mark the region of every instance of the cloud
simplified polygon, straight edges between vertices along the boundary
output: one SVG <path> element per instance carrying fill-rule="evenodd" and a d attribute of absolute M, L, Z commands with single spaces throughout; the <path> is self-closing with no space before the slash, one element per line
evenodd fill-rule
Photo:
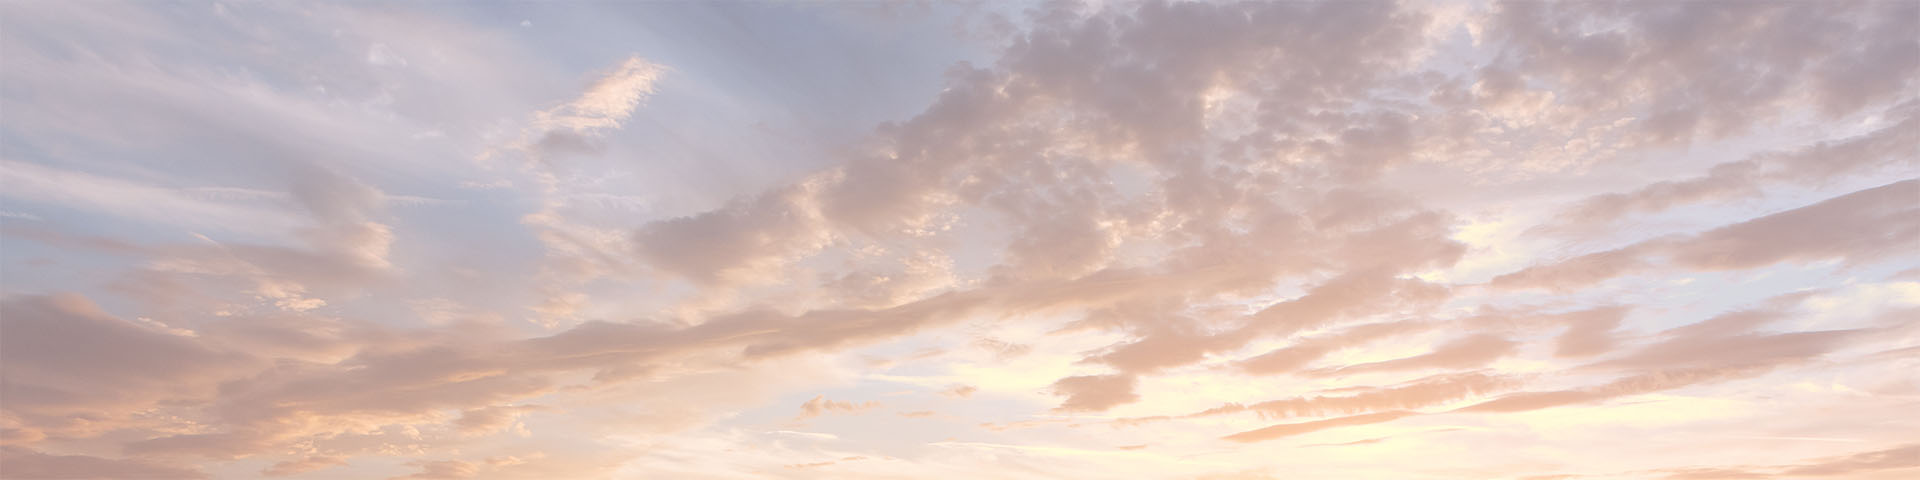
<path fill-rule="evenodd" d="M 190 337 L 113 317 L 85 298 L 71 293 L 53 296 L 8 298 L 0 302 L 0 329 L 8 333 L 0 338 L 0 358 L 7 366 L 5 412 L 37 428 L 57 430 L 89 428 L 77 418 L 96 417 L 110 425 L 113 419 L 125 419 L 167 401 L 193 401 L 214 395 L 219 382 L 250 367 L 256 360 L 241 354 L 211 349 Z"/>
<path fill-rule="evenodd" d="M 817 396 L 800 405 L 800 412 L 795 420 L 804 420 L 827 414 L 852 414 L 880 407 L 881 403 L 872 401 L 857 403 L 846 401 L 829 400 L 822 396 Z"/>
<path fill-rule="evenodd" d="M 1455 339 L 1437 346 L 1429 353 L 1390 360 L 1349 365 L 1318 373 L 1340 375 L 1358 373 L 1437 368 L 1468 368 L 1480 366 L 1515 352 L 1519 344 L 1502 336 L 1491 334 L 1478 334 Z"/>
<path fill-rule="evenodd" d="M 637 57 L 631 57 L 605 72 L 574 100 L 535 114 L 535 126 L 550 131 L 588 132 L 616 128 L 633 113 L 643 99 L 654 92 L 654 86 L 664 69 L 660 66 Z"/>
<path fill-rule="evenodd" d="M 16 478 L 75 479 L 122 479 L 126 478 L 159 479 L 199 479 L 210 478 L 207 474 L 194 469 L 139 460 L 105 458 L 80 455 L 53 455 L 17 447 L 0 447 L 0 464 L 7 476 Z"/>
<path fill-rule="evenodd" d="M 285 461 L 276 463 L 261 471 L 261 475 L 272 476 L 283 476 L 296 475 L 346 465 L 346 460 L 339 457 L 313 456 L 298 459 Z"/>
<path fill-rule="evenodd" d="M 1376 313 L 1405 305 L 1417 305 L 1437 303 L 1446 298 L 1448 292 L 1445 286 L 1412 279 L 1391 277 L 1386 271 L 1364 270 L 1347 273 L 1315 286 L 1303 296 L 1274 304 L 1250 316 L 1252 321 L 1247 330 L 1287 333 L 1319 326 L 1338 318 Z"/>
<path fill-rule="evenodd" d="M 563 157 L 569 155 L 597 155 L 603 151 L 599 138 L 624 124 L 655 90 L 655 85 L 669 69 L 637 56 L 630 56 L 600 74 L 586 89 L 568 101 L 532 113 L 518 136 L 494 145 L 480 155 L 481 162 L 518 155 L 519 167 L 529 177 L 538 197 L 538 210 L 519 217 L 523 225 L 530 227 L 547 251 L 538 280 L 542 303 L 529 309 L 539 314 L 533 321 L 552 328 L 579 320 L 588 298 L 574 289 L 596 279 L 633 270 L 622 235 L 615 230 L 573 219 L 566 213 L 582 199 L 606 197 L 580 191 L 589 187 L 576 177 L 567 176 Z"/>
<path fill-rule="evenodd" d="M 1668 390 L 1698 384 L 1752 376 L 1762 372 L 1758 369 L 1731 367 L 1709 367 L 1693 369 L 1667 369 L 1620 378 L 1608 383 L 1585 389 L 1515 393 L 1458 409 L 1463 412 L 1518 412 L 1600 401 L 1621 397 Z"/>
<path fill-rule="evenodd" d="M 1806 460 L 1802 463 L 1765 466 L 1719 467 L 1703 467 L 1669 470 L 1664 478 L 1675 479 L 1752 478 L 1773 478 L 1784 476 L 1795 478 L 1808 478 L 1865 475 L 1875 472 L 1892 471 L 1920 468 L 1920 446 L 1903 445 L 1888 449 L 1862 452 L 1846 455 Z"/>
<path fill-rule="evenodd" d="M 1768 187 L 1781 184 L 1818 185 L 1844 175 L 1870 172 L 1895 164 L 1920 146 L 1920 117 L 1912 104 L 1890 109 L 1887 115 L 1898 116 L 1888 120 L 1890 124 L 1868 133 L 1831 142 L 1824 141 L 1785 151 L 1765 152 L 1743 160 L 1715 164 L 1704 175 L 1681 180 L 1660 181 L 1629 191 L 1596 195 L 1576 202 L 1536 229 L 1542 231 L 1587 234 L 1631 215 L 1656 213 L 1687 205 L 1762 196 Z"/>
<path fill-rule="evenodd" d="M 1810 95 L 1820 114 L 1835 117 L 1903 95 L 1918 61 L 1874 62 L 1878 56 L 1920 51 L 1920 45 L 1895 31 L 1911 24 L 1911 6 L 1855 2 L 1828 9 L 1796 4 L 1753 4 L 1734 7 L 1690 4 L 1666 5 L 1638 4 L 1628 8 L 1594 5 L 1552 5 L 1523 2 L 1499 3 L 1485 31 L 1508 50 L 1503 61 L 1513 66 L 1525 81 L 1550 84 L 1570 113 L 1601 119 L 1623 114 L 1637 117 L 1634 140 L 1661 143 L 1727 137 L 1785 114 L 1795 100 Z M 1603 23 L 1614 26 L 1607 29 L 1582 28 Z"/>
<path fill-rule="evenodd" d="M 1340 349 L 1354 347 L 1373 341 L 1394 336 L 1420 332 L 1435 327 L 1431 324 L 1401 321 L 1365 324 L 1349 327 L 1331 334 L 1299 340 L 1286 347 L 1273 350 L 1257 356 L 1247 358 L 1238 362 L 1239 367 L 1252 374 L 1268 374 L 1287 373 L 1299 371 L 1328 354 Z"/>
<path fill-rule="evenodd" d="M 548 410 L 547 407 L 536 405 L 521 405 L 517 406 L 492 406 L 464 411 L 459 419 L 454 422 L 463 432 L 484 434 L 498 431 L 511 425 L 520 416 L 530 412 Z"/>
<path fill-rule="evenodd" d="M 1625 318 L 1630 309 L 1618 306 L 1611 306 L 1566 313 L 1558 316 L 1569 324 L 1565 331 L 1557 338 L 1555 355 L 1561 357 L 1583 357 L 1601 354 L 1613 351 L 1620 342 L 1619 336 L 1615 331 Z"/>
<path fill-rule="evenodd" d="M 1886 470 L 1920 468 L 1920 445 L 1905 445 L 1895 448 L 1865 452 L 1818 460 L 1784 469 L 1780 473 L 1788 475 L 1813 476 L 1835 476 Z"/>
<path fill-rule="evenodd" d="M 1672 260 L 1680 266 L 1700 270 L 1723 270 L 1753 268 L 1780 262 L 1836 258 L 1852 263 L 1866 262 L 1877 256 L 1901 253 L 1920 232 L 1920 209 L 1908 201 L 1920 194 L 1920 181 L 1910 179 L 1848 194 L 1805 207 L 1774 214 L 1704 232 L 1671 247 Z"/>
<path fill-rule="evenodd" d="M 653 223 L 635 233 L 634 240 L 641 257 L 657 268 L 686 277 L 698 283 L 709 285 L 760 280 L 756 275 L 794 260 L 794 256 L 811 252 L 831 241 L 824 230 L 815 207 L 802 203 L 809 201 L 807 191 L 797 190 L 775 192 L 719 211 Z"/>
<path fill-rule="evenodd" d="M 1838 196 L 1810 205 L 1776 213 L 1682 237 L 1657 239 L 1532 267 L 1494 277 L 1492 285 L 1509 288 L 1543 288 L 1562 291 L 1582 288 L 1608 279 L 1654 269 L 1663 266 L 1694 271 L 1746 270 L 1786 262 L 1805 262 L 1834 259 L 1855 265 L 1905 252 L 1901 249 L 1920 233 L 1920 212 L 1909 200 L 1920 193 L 1920 181 L 1909 179 Z"/>
<path fill-rule="evenodd" d="M 1346 426 L 1364 425 L 1387 422 L 1417 414 L 1407 411 L 1388 411 L 1291 424 L 1280 424 L 1230 435 L 1224 438 L 1231 441 L 1246 443 L 1270 440 L 1328 429 Z"/>
<path fill-rule="evenodd" d="M 967 385 L 959 385 L 940 392 L 944 395 L 956 398 L 967 398 L 980 390 L 976 387 Z"/>
<path fill-rule="evenodd" d="M 1067 397 L 1056 410 L 1065 411 L 1103 411 L 1119 405 L 1133 402 L 1139 399 L 1139 395 L 1135 393 L 1136 377 L 1129 375 L 1092 375 L 1062 378 L 1052 385 L 1053 392 L 1057 395 Z"/>
<path fill-rule="evenodd" d="M 453 460 L 442 460 L 438 461 L 417 461 L 409 463 L 420 468 L 419 472 L 409 475 L 394 478 L 395 480 L 404 479 L 437 480 L 460 479 L 473 478 L 481 472 L 479 467 L 468 462 Z"/>
<path fill-rule="evenodd" d="M 262 474 L 414 478 L 811 477 L 1407 477 L 1408 466 L 1475 477 L 1608 469 L 1651 475 L 1875 476 L 1911 467 L 1905 447 L 1884 441 L 1911 382 L 1886 375 L 1910 348 L 1909 249 L 1919 234 L 1909 160 L 1916 146 L 1914 6 L 1879 1 L 1824 4 L 1151 2 L 1142 4 L 934 5 L 892 11 L 885 26 L 837 4 L 775 9 L 595 3 L 547 13 L 538 30 L 497 23 L 488 6 L 214 5 L 195 15 L 129 5 L 110 16 L 54 3 L 8 8 L 5 139 L 0 356 L 8 369 L 0 420 L 6 476 L 205 477 L 244 467 Z M 1329 439 L 1308 462 L 1230 446 L 1416 417 L 1472 424 L 1445 434 Z M 1789 465 L 1747 460 L 1773 447 L 1717 435 L 1734 423 L 1756 436 L 1858 438 L 1871 449 Z M 1728 444 L 1707 468 L 1616 435 Z M 1663 419 L 1562 436 L 1569 423 L 1609 421 L 1641 399 L 1660 399 Z M 1471 449 L 1531 451 L 1537 465 L 1471 465 Z M 991 36 L 943 44 L 925 32 L 961 20 Z M 830 415 L 858 415 L 804 433 L 775 428 Z M 1829 293 L 1877 280 L 1871 302 Z M 1746 207 L 1827 199 L 1750 218 Z M 1280 423 L 1240 433 L 1218 429 L 1247 418 Z M 1592 417 L 1570 418 L 1552 407 L 1598 404 Z M 1366 462 L 1405 447 L 1420 451 L 1401 463 Z M 828 399 L 819 391 L 890 398 L 881 402 Z M 1513 271 L 1479 281 L 1489 264 Z"/>
<path fill-rule="evenodd" d="M 1870 332 L 1858 330 L 1842 330 L 1777 333 L 1759 333 L 1752 331 L 1766 322 L 1785 316 L 1784 308 L 1776 305 L 1771 308 L 1735 311 L 1663 332 L 1665 339 L 1640 346 L 1628 352 L 1580 367 L 1584 369 L 1629 373 L 1609 382 L 1591 387 L 1552 391 L 1516 393 L 1462 408 L 1466 412 L 1506 412 L 1525 411 L 1592 402 L 1756 376 L 1777 368 L 1810 361 Z"/>
<path fill-rule="evenodd" d="M 150 183 L 117 178 L 5 158 L 0 165 L 0 182 L 8 185 L 6 196 L 20 201 L 126 217 L 138 221 L 204 231 L 234 231 L 257 235 L 280 235 L 298 226 L 282 209 L 256 203 L 225 201 L 198 196 L 186 189 L 159 187 Z"/>
<path fill-rule="evenodd" d="M 1514 387 L 1522 383 L 1516 378 L 1477 373 L 1449 373 L 1422 378 L 1396 385 L 1345 388 L 1344 395 L 1319 395 L 1278 399 L 1249 404 L 1231 403 L 1178 417 L 1154 417 L 1123 419 L 1119 423 L 1132 424 L 1153 421 L 1252 412 L 1265 419 L 1320 416 L 1415 409 L 1468 399 Z"/>
<path fill-rule="evenodd" d="M 785 465 L 785 468 L 796 469 L 800 469 L 817 468 L 829 466 L 844 462 L 866 460 L 868 457 L 860 456 L 849 456 L 833 460 L 818 462 Z"/>

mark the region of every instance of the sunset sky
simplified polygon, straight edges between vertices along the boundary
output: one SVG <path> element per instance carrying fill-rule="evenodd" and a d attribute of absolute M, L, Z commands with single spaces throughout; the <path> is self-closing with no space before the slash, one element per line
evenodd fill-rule
<path fill-rule="evenodd" d="M 668 2 L 235 2 L 2 0 L 0 24 L 0 478 L 415 479 L 1920 479 L 1920 0 L 1761 2 Z"/>

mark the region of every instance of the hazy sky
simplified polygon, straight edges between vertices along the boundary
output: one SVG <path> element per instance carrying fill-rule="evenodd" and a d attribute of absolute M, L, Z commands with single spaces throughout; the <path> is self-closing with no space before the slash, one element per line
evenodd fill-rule
<path fill-rule="evenodd" d="M 1920 1 L 1139 3 L 1129 2 L 227 2 L 0 0 L 0 478 L 589 479 L 1637 479 L 1920 478 L 1920 203 Z"/>

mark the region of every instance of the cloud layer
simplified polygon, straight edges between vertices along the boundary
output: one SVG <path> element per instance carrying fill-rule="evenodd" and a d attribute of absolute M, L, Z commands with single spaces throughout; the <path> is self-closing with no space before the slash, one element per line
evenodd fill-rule
<path fill-rule="evenodd" d="M 1912 2 L 1468 2 L 436 5 L 118 4 L 112 15 L 52 2 L 0 6 L 0 368 L 0 478 L 1903 478 L 1919 473 L 1910 413 L 1920 400 L 1920 218 L 1920 5 Z"/>

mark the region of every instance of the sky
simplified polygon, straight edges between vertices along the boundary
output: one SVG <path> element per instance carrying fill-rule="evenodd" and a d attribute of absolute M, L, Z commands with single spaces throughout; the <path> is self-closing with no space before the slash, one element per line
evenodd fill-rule
<path fill-rule="evenodd" d="M 1920 186 L 1920 1 L 1580 2 L 245 2 L 0 0 L 0 479 L 403 479 L 1911 479 L 1920 473 Z"/>

